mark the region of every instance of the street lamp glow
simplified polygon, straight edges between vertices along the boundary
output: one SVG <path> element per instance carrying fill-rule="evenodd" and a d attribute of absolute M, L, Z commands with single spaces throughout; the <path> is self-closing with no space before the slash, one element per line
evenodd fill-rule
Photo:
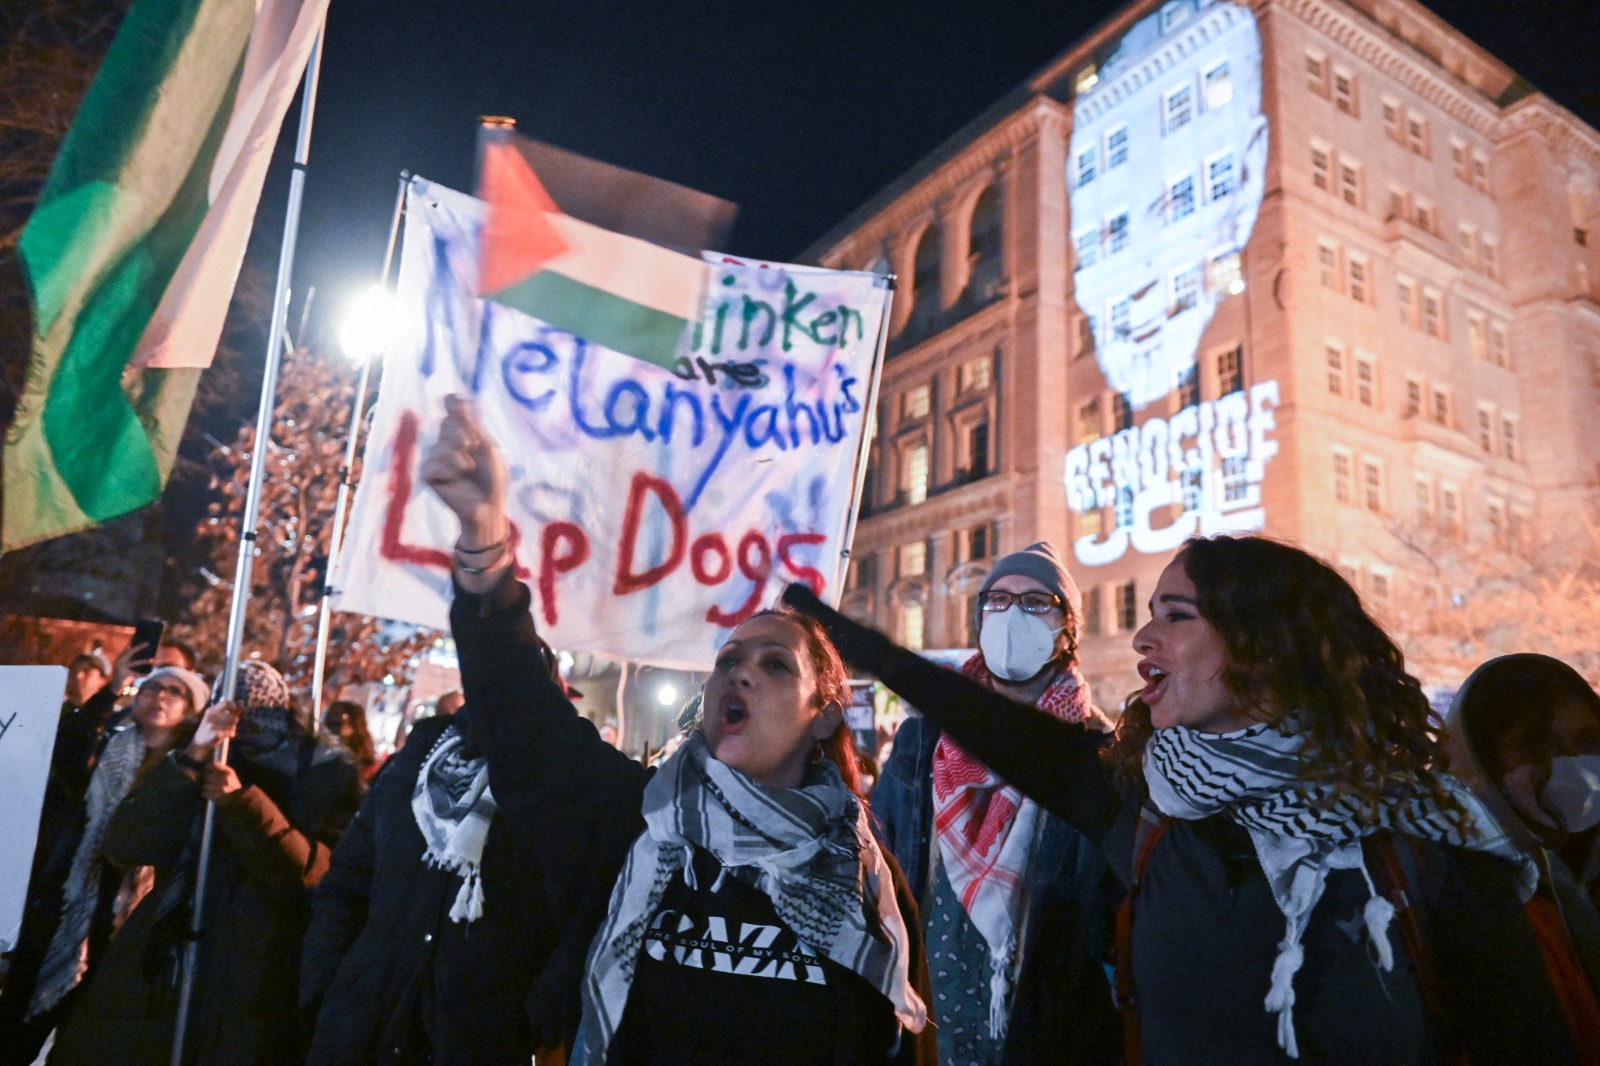
<path fill-rule="evenodd" d="M 392 337 L 396 314 L 393 295 L 381 285 L 373 285 L 351 301 L 339 329 L 339 342 L 344 355 L 353 362 L 361 362 L 383 353 Z"/>
<path fill-rule="evenodd" d="M 656 700 L 662 707 L 671 707 L 679 700 L 679 694 L 675 685 L 671 681 L 660 684 L 656 691 Z"/>

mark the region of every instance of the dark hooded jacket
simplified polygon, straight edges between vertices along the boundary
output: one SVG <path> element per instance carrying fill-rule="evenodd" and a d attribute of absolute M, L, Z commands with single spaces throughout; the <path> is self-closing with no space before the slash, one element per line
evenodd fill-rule
<path fill-rule="evenodd" d="M 470 707 L 458 714 L 422 720 L 377 776 L 354 821 L 334 851 L 329 872 L 317 888 L 303 953 L 301 1007 L 316 1023 L 309 1064 L 407 1063 L 472 1064 L 528 1063 L 536 1049 L 562 1045 L 568 1012 L 574 1010 L 583 961 L 581 949 L 558 952 L 560 927 L 551 915 L 539 867 L 514 851 L 503 815 L 496 814 L 485 841 L 481 864 L 485 900 L 483 916 L 471 922 L 453 922 L 448 915 L 462 881 L 459 875 L 424 861 L 426 845 L 413 813 L 412 796 L 424 760 L 449 725 L 469 730 Z"/>

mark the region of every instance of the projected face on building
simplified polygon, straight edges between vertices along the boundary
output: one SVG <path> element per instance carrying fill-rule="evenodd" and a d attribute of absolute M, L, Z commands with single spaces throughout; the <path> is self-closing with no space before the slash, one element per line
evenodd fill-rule
<path fill-rule="evenodd" d="M 1081 518 L 1073 545 L 1076 560 L 1089 567 L 1112 562 L 1131 550 L 1143 554 L 1173 551 L 1192 535 L 1260 529 L 1266 522 L 1260 491 L 1266 463 L 1275 453 L 1276 382 L 1244 382 L 1242 337 L 1222 338 L 1206 389 L 1199 388 L 1197 352 L 1218 303 L 1245 290 L 1240 261 L 1261 207 L 1269 128 L 1262 110 L 1260 37 L 1250 9 L 1226 0 L 1174 0 L 1130 29 L 1093 77 L 1079 78 L 1068 161 L 1075 296 L 1093 331 L 1097 360 L 1108 388 L 1122 395 L 1128 422 L 1110 438 L 1099 437 L 1098 426 L 1066 454 L 1065 485 L 1070 507 Z M 1167 407 L 1132 414 L 1175 393 L 1184 398 L 1175 414 Z"/>
<path fill-rule="evenodd" d="M 1076 98 L 1068 164 L 1076 300 L 1093 327 L 1098 362 L 1111 389 L 1125 395 L 1135 410 L 1171 393 L 1192 369 L 1200 339 L 1219 301 L 1244 289 L 1239 260 L 1261 207 L 1268 142 L 1267 121 L 1261 110 L 1261 50 L 1256 22 L 1248 8 L 1229 2 L 1179 0 L 1133 26 L 1099 70 L 1096 82 Z"/>

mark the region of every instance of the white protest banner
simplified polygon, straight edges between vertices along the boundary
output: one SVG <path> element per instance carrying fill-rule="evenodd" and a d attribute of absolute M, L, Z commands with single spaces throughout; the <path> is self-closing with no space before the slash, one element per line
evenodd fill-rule
<path fill-rule="evenodd" d="M 23 915 L 42 806 L 67 679 L 67 669 L 59 666 L 0 666 L 0 733 L 0 810 L 6 813 L 0 821 L 0 953 L 15 948 Z"/>
<path fill-rule="evenodd" d="M 482 202 L 415 178 L 408 201 L 396 324 L 335 585 L 335 608 L 445 628 L 451 592 L 448 566 L 458 523 L 417 477 L 419 459 L 435 435 L 446 394 L 469 396 L 506 459 L 518 575 L 533 587 L 535 622 L 555 647 L 684 668 L 706 668 L 727 630 L 772 601 L 785 581 L 804 581 L 836 600 L 889 293 L 886 280 L 871 274 L 717 258 L 713 289 L 701 319 L 686 332 L 678 366 L 668 370 L 601 348 L 508 308 L 473 298 Z"/>

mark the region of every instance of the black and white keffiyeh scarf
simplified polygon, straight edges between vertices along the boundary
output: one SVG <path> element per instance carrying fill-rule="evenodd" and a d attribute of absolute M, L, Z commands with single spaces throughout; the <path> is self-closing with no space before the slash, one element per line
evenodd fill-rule
<path fill-rule="evenodd" d="M 106 864 L 102 847 L 111 816 L 132 788 L 146 753 L 146 744 L 137 726 L 113 732 L 98 760 L 85 797 L 86 822 L 63 889 L 62 918 L 49 945 L 36 982 L 35 993 L 28 1012 L 29 1019 L 47 1012 L 84 979 L 88 969 L 90 928 L 100 899 L 100 887 Z"/>
<path fill-rule="evenodd" d="M 1275 961 L 1265 1007 L 1278 1015 L 1278 1044 L 1291 1057 L 1299 1057 L 1292 1017 L 1294 1001 L 1293 979 L 1304 959 L 1300 941 L 1332 869 L 1360 869 L 1372 894 L 1362 915 L 1380 967 L 1392 969 L 1393 955 L 1387 932 L 1395 908 L 1378 894 L 1363 861 L 1361 839 L 1377 831 L 1389 830 L 1498 856 L 1518 866 L 1522 899 L 1527 900 L 1537 882 L 1537 869 L 1512 843 L 1478 799 L 1454 778 L 1441 774 L 1440 781 L 1470 817 L 1467 827 L 1457 827 L 1426 792 L 1381 805 L 1375 821 L 1363 815 L 1361 802 L 1348 795 L 1325 807 L 1333 788 L 1301 781 L 1299 755 L 1305 738 L 1270 722 L 1223 734 L 1210 734 L 1179 726 L 1156 731 L 1144 751 L 1144 771 L 1151 802 L 1164 815 L 1190 821 L 1220 813 L 1248 830 L 1276 902 L 1286 919 L 1287 929 Z"/>
<path fill-rule="evenodd" d="M 711 851 L 726 871 L 747 868 L 757 875 L 757 887 L 771 899 L 781 920 L 808 945 L 867 980 L 891 1001 L 900 1024 L 916 1033 L 926 1024 L 926 1010 L 908 976 L 909 936 L 897 904 L 890 871 L 871 833 L 866 812 L 828 759 L 816 763 L 799 789 L 767 789 L 710 756 L 703 735 L 695 731 L 658 770 L 643 792 L 644 831 L 635 841 L 611 896 L 607 918 L 590 946 L 583 992 L 583 1017 L 574 1051 L 573 1066 L 600 1066 L 628 1001 L 646 928 L 674 876 L 692 876 L 692 847 Z"/>
<path fill-rule="evenodd" d="M 455 922 L 472 922 L 483 915 L 484 898 L 481 880 L 481 859 L 490 824 L 497 809 L 490 787 L 487 759 L 483 756 L 468 758 L 462 753 L 463 741 L 454 722 L 441 733 L 419 770 L 412 798 L 414 817 L 427 846 L 423 858 L 430 865 L 456 872 L 464 880 L 448 916 Z"/>

